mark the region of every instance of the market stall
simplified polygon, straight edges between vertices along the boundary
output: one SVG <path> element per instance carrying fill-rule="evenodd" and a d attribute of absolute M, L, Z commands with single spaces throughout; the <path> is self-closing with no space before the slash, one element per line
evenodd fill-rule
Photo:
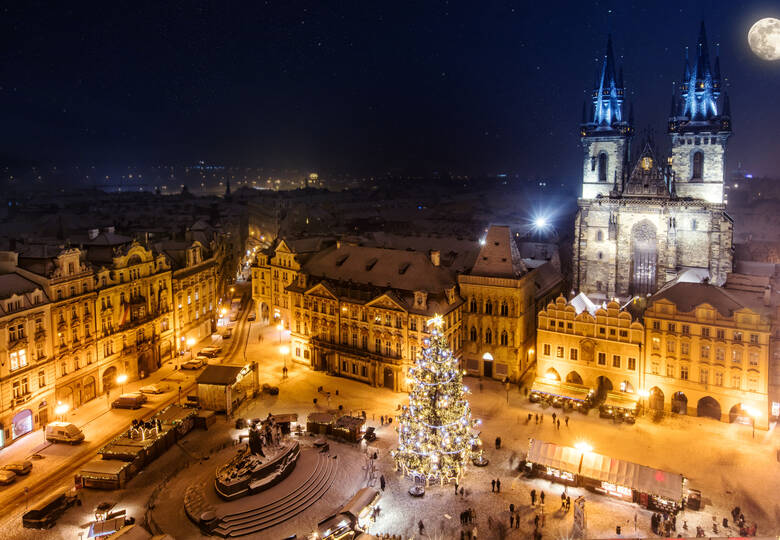
<path fill-rule="evenodd" d="M 591 405 L 590 399 L 593 394 L 593 390 L 585 386 L 573 383 L 557 381 L 543 378 L 537 378 L 533 383 L 529 397 L 530 402 L 538 402 L 543 401 L 548 402 L 554 406 L 586 412 Z"/>
<path fill-rule="evenodd" d="M 129 474 L 132 464 L 128 462 L 116 460 L 112 460 L 97 459 L 89 462 L 82 467 L 77 478 L 83 487 L 114 490 L 123 488 L 131 476 Z"/>
<path fill-rule="evenodd" d="M 340 416 L 334 423 L 331 430 L 332 435 L 336 438 L 355 443 L 359 441 L 362 437 L 362 429 L 365 421 L 362 417 L 344 416 Z"/>
<path fill-rule="evenodd" d="M 247 396 L 252 396 L 254 392 L 254 386 L 252 372 L 252 363 L 243 365 L 208 365 L 198 377 L 197 382 L 198 387 L 197 391 L 200 408 L 231 414 Z"/>
<path fill-rule="evenodd" d="M 526 462 L 531 465 L 532 472 L 536 474 L 557 482 L 572 485 L 576 485 L 576 477 L 578 473 L 581 454 L 578 450 L 570 447 L 565 447 L 537 440 L 531 438 Z"/>
<path fill-rule="evenodd" d="M 306 428 L 309 433 L 323 435 L 329 434 L 335 418 L 334 414 L 322 412 L 313 412 L 308 415 L 307 420 Z"/>

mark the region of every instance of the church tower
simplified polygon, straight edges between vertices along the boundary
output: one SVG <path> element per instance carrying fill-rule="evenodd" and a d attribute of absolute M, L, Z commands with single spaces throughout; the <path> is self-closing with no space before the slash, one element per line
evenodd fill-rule
<path fill-rule="evenodd" d="M 705 26 L 702 21 L 699 35 L 694 66 L 690 66 L 686 53 L 683 78 L 678 93 L 673 94 L 671 115 L 668 124 L 672 147 L 672 164 L 678 196 L 682 198 L 688 197 L 718 204 L 723 203 L 724 181 L 724 156 L 727 140 L 731 134 L 730 108 L 727 94 L 719 105 L 721 90 L 720 60 L 716 57 L 713 70 L 710 61 Z"/>
<path fill-rule="evenodd" d="M 624 109 L 624 90 L 622 67 L 617 78 L 611 36 L 608 40 L 602 65 L 596 75 L 591 106 L 585 103 L 583 107 L 583 115 L 580 132 L 584 153 L 582 195 L 582 199 L 591 199 L 601 196 L 606 196 L 618 181 L 622 181 L 629 152 L 629 142 L 632 132 L 630 122 L 626 120 Z"/>

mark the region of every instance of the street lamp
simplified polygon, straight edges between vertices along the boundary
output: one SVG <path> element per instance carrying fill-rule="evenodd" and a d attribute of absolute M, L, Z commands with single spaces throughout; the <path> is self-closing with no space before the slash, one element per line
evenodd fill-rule
<path fill-rule="evenodd" d="M 585 453 L 592 452 L 593 448 L 590 444 L 584 441 L 576 442 L 574 446 L 581 454 L 578 470 L 578 475 L 581 474 L 582 465 L 584 458 Z"/>
<path fill-rule="evenodd" d="M 126 374 L 122 374 L 117 376 L 116 382 L 121 386 L 121 393 L 124 394 L 124 384 L 127 382 L 128 378 Z"/>
<path fill-rule="evenodd" d="M 69 405 L 64 403 L 58 402 L 54 410 L 55 414 L 59 417 L 61 421 L 65 421 L 65 416 L 69 410 Z"/>
<path fill-rule="evenodd" d="M 645 410 L 645 402 L 651 393 L 647 390 L 645 389 L 639 389 L 638 394 L 641 398 L 642 414 L 644 414 Z"/>
<path fill-rule="evenodd" d="M 283 370 L 286 378 L 287 369 L 286 360 L 286 359 L 291 349 L 287 346 L 280 346 L 279 349 L 280 354 L 283 356 L 284 368 Z"/>
<path fill-rule="evenodd" d="M 761 414 L 758 410 L 752 407 L 747 406 L 742 409 L 751 417 L 752 431 L 752 436 L 755 440 L 755 426 L 756 418 Z"/>
<path fill-rule="evenodd" d="M 282 342 L 282 334 L 284 327 L 283 323 L 281 322 L 277 325 L 277 329 L 279 330 L 279 344 L 283 343 Z"/>

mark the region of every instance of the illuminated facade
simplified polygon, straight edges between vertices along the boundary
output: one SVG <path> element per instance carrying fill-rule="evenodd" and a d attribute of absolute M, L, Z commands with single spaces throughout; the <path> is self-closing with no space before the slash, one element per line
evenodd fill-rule
<path fill-rule="evenodd" d="M 540 297 L 545 303 L 560 292 L 561 279 L 557 271 L 548 263 L 537 269 L 529 269 L 522 260 L 512 237 L 509 227 L 493 226 L 489 230 L 472 269 L 458 276 L 459 289 L 464 301 L 462 333 L 462 356 L 465 368 L 469 373 L 501 380 L 508 378 L 514 381 L 521 377 L 534 359 L 534 346 L 536 302 Z M 542 272 L 559 277 L 540 288 L 538 278 Z"/>
<path fill-rule="evenodd" d="M 644 314 L 646 331 L 645 362 L 645 387 L 649 392 L 648 404 L 651 409 L 660 409 L 677 413 L 709 417 L 728 422 L 752 423 L 751 412 L 755 414 L 756 427 L 766 428 L 770 416 L 768 396 L 770 333 L 769 307 L 764 305 L 762 290 L 758 293 L 698 283 L 678 283 L 661 291 L 650 299 L 650 305 Z"/>
<path fill-rule="evenodd" d="M 723 162 L 726 142 L 731 133 L 729 105 L 725 98 L 719 108 L 720 84 L 719 60 L 711 70 L 705 33 L 702 26 L 694 68 L 686 67 L 686 83 L 673 101 L 669 129 L 673 151 L 669 159 L 659 156 L 651 139 L 646 140 L 637 160 L 631 162 L 632 119 L 624 117 L 622 75 L 617 75 L 610 42 L 593 96 L 590 116 L 584 116 L 581 126 L 581 139 L 584 151 L 582 195 L 578 202 L 573 251 L 574 288 L 595 299 L 604 300 L 650 295 L 688 270 L 707 277 L 714 283 L 723 284 L 732 268 L 732 220 L 726 215 L 723 194 L 724 173 Z"/>
<path fill-rule="evenodd" d="M 567 302 L 561 295 L 538 314 L 537 341 L 537 376 L 550 380 L 564 381 L 587 386 L 594 390 L 623 392 L 637 396 L 642 386 L 642 346 L 644 338 L 644 327 L 616 302 L 612 301 L 602 308 L 589 303 L 581 294 L 573 302 Z"/>
<path fill-rule="evenodd" d="M 174 316 L 171 310 L 172 273 L 169 261 L 164 254 L 155 254 L 149 249 L 133 241 L 114 252 L 110 263 L 100 267 L 96 272 L 98 291 L 95 310 L 98 323 L 98 357 L 101 391 L 106 391 L 115 386 L 117 376 L 124 374 L 131 380 L 153 372 L 166 360 L 170 359 L 174 349 Z"/>
<path fill-rule="evenodd" d="M 435 252 L 428 256 L 420 252 L 337 244 L 314 255 L 304 264 L 295 281 L 287 287 L 292 312 L 290 356 L 293 361 L 380 387 L 401 391 L 407 390 L 406 373 L 413 360 L 422 350 L 423 340 L 430 334 L 425 322 L 438 313 L 444 320 L 442 332 L 456 355 L 460 350 L 461 300 L 456 291 L 455 277 L 450 271 L 440 266 Z"/>

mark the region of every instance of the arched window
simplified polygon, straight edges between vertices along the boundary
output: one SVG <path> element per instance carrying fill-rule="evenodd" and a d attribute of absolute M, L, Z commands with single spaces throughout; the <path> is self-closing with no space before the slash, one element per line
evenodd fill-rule
<path fill-rule="evenodd" d="M 507 301 L 503 301 L 501 305 L 501 313 L 500 311 L 501 316 L 508 316 L 508 304 L 505 302 Z"/>
<path fill-rule="evenodd" d="M 596 236 L 596 240 L 600 242 L 603 241 L 603 232 L 600 230 L 598 230 Z"/>
<path fill-rule="evenodd" d="M 606 153 L 600 153 L 598 160 L 598 178 L 599 182 L 607 182 L 607 171 L 608 159 Z"/>
<path fill-rule="evenodd" d="M 692 175 L 692 179 L 699 180 L 703 179 L 703 154 L 700 150 L 694 153 L 692 162 L 693 168 Z"/>
<path fill-rule="evenodd" d="M 473 325 L 470 330 L 470 340 L 476 342 L 477 340 L 477 331 L 475 327 Z"/>
<path fill-rule="evenodd" d="M 485 343 L 487 344 L 491 344 L 492 342 L 492 331 L 488 328 L 485 332 Z"/>
<path fill-rule="evenodd" d="M 477 312 L 477 303 L 475 299 L 473 297 L 470 302 L 470 312 L 475 313 Z"/>
<path fill-rule="evenodd" d="M 500 344 L 503 346 L 507 346 L 508 344 L 508 335 L 506 331 L 502 331 L 500 338 Z"/>
<path fill-rule="evenodd" d="M 487 300 L 485 304 L 485 313 L 488 314 L 492 314 L 492 304 L 491 300 Z"/>

